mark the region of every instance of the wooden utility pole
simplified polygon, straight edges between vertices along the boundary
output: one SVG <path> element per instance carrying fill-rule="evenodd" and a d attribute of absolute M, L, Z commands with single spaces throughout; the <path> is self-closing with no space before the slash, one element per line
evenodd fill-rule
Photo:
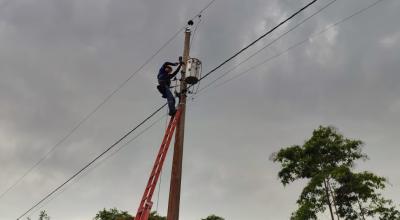
<path fill-rule="evenodd" d="M 188 26 L 185 31 L 185 35 L 183 57 L 183 63 L 181 72 L 180 93 L 180 101 L 178 106 L 181 110 L 181 115 L 176 130 L 174 149 L 171 177 L 170 186 L 169 200 L 168 207 L 167 220 L 179 220 L 179 211 L 180 201 L 181 185 L 182 169 L 183 151 L 184 137 L 185 121 L 186 101 L 187 85 L 185 81 L 186 75 L 186 67 L 188 59 L 189 59 L 190 41 L 191 32 L 190 27 L 193 23 L 192 21 L 189 21 Z"/>

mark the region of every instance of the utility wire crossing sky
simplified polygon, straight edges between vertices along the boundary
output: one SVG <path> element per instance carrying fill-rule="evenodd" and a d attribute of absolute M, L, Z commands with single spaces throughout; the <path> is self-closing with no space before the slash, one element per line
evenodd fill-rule
<path fill-rule="evenodd" d="M 152 116 L 163 110 L 164 104 L 149 116 L 162 100 L 154 89 L 156 71 L 164 61 L 175 59 L 180 55 L 184 27 L 175 32 L 177 23 L 186 23 L 185 16 L 194 18 L 203 13 L 201 27 L 196 33 L 192 55 L 201 59 L 205 67 L 216 66 L 201 77 L 211 79 L 202 90 L 240 67 L 247 69 L 216 86 L 233 82 L 214 93 L 200 93 L 202 97 L 189 105 L 185 157 L 182 202 L 182 218 L 189 220 L 199 219 L 213 213 L 232 220 L 252 216 L 259 217 L 268 209 L 272 219 L 287 219 L 295 206 L 296 196 L 302 185 L 283 189 L 276 177 L 277 167 L 265 158 L 282 147 L 303 142 L 319 124 L 333 125 L 346 135 L 363 140 L 366 144 L 365 151 L 372 159 L 359 167 L 387 177 L 394 187 L 387 193 L 398 202 L 400 177 L 390 168 L 397 163 L 393 155 L 400 153 L 395 146 L 400 102 L 396 96 L 400 90 L 398 83 L 400 31 L 395 22 L 398 18 L 399 2 L 391 0 L 365 1 L 322 0 L 309 2 L 253 1 L 243 6 L 242 2 L 199 1 L 192 4 L 177 2 L 154 6 L 152 2 L 64 1 L 55 2 L 44 0 L 31 2 L 21 1 L 3 1 L 0 18 L 0 44 L 3 50 L 1 93 L 0 98 L 2 102 L 0 134 L 0 164 L 3 168 L 0 185 L 0 219 L 14 219 L 17 214 L 31 206 L 23 215 L 33 216 L 44 207 L 54 219 L 89 219 L 104 207 L 116 207 L 134 213 L 154 157 L 154 146 L 158 146 L 163 127 L 157 128 Z M 168 180 L 160 183 L 160 213 L 166 213 Z M 149 122 L 150 117 L 153 123 L 125 143 L 118 144 L 137 129 L 128 129 Z M 76 177 L 86 175 L 85 179 L 73 186 L 69 184 L 68 193 L 52 195 Z M 308 3 L 315 6 L 295 17 L 287 16 Z M 250 213 L 234 211 L 253 202 Z M 114 154 L 129 143 L 138 148 L 124 148 L 124 154 Z M 252 76 L 236 81 L 231 80 L 250 72 Z M 294 20 L 278 29 L 286 17 Z M 135 65 L 140 67 L 130 74 L 125 75 Z M 97 165 L 109 158 L 107 166 Z M 81 172 L 91 167 L 90 175 Z M 223 67 L 229 70 L 215 75 Z M 276 203 L 285 205 L 279 208 L 274 207 Z M 220 205 L 211 206 L 209 200 Z M 103 195 L 112 190 L 114 195 Z M 231 57 L 225 60 L 226 55 L 234 53 Z M 265 38 L 270 32 L 272 40 Z M 297 47 L 306 43 L 308 47 Z M 127 135 L 118 139 L 123 132 Z M 119 149 L 109 151 L 118 145 Z"/>

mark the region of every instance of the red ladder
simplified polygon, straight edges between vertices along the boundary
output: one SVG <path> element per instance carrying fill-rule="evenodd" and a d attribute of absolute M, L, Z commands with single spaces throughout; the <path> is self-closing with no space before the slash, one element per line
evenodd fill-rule
<path fill-rule="evenodd" d="M 180 118 L 181 112 L 179 108 L 174 117 L 171 117 L 170 121 L 167 128 L 159 151 L 157 156 L 151 173 L 146 187 L 136 215 L 135 220 L 148 220 L 148 219 L 153 203 L 151 200 L 158 181 L 169 146 L 173 135 L 178 122 Z"/>

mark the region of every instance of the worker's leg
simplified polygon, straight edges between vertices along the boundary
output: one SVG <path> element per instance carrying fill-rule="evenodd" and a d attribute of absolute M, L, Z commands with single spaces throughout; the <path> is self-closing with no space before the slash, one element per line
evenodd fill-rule
<path fill-rule="evenodd" d="M 169 108 L 169 113 L 170 115 L 174 115 L 176 111 L 175 104 L 175 98 L 169 88 L 166 88 L 165 93 L 167 97 L 168 106 Z"/>
<path fill-rule="evenodd" d="M 164 86 L 161 84 L 157 86 L 158 91 L 162 94 L 162 98 L 167 98 L 165 91 L 166 86 Z"/>

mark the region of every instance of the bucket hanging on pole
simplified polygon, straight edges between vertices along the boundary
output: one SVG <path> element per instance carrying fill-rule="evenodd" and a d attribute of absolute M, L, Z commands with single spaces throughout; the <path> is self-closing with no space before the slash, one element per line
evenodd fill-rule
<path fill-rule="evenodd" d="M 187 62 L 186 71 L 186 75 L 185 82 L 188 84 L 192 85 L 197 84 L 201 76 L 201 64 L 202 64 L 200 60 L 196 58 L 189 58 L 189 59 Z"/>

